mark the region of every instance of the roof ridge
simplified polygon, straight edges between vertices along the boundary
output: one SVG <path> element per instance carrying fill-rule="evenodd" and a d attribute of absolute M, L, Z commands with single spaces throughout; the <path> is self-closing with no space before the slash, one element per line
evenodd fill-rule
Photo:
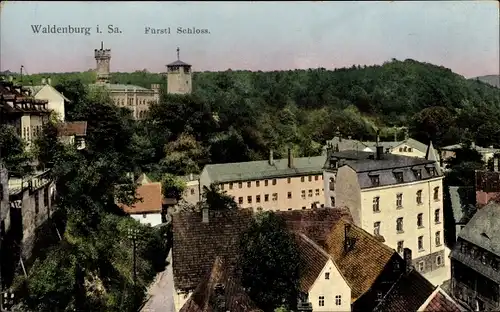
<path fill-rule="evenodd" d="M 302 233 L 295 233 L 295 235 L 298 235 L 318 251 L 328 258 L 331 259 L 332 257 L 322 248 L 318 245 L 311 239 L 304 234 Z"/>

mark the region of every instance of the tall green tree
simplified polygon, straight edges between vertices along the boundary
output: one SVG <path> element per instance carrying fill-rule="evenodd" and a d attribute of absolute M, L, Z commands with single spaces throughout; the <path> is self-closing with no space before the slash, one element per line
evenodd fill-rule
<path fill-rule="evenodd" d="M 287 230 L 284 221 L 272 212 L 266 212 L 258 215 L 242 238 L 240 244 L 242 258 L 240 262 L 243 284 L 252 299 L 265 311 L 271 311 L 283 305 L 289 309 L 296 309 L 298 295 L 300 258 L 297 245 L 292 236 Z"/>

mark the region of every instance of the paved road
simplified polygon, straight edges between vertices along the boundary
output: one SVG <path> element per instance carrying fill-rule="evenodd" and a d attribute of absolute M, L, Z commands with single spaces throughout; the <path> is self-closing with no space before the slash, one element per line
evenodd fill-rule
<path fill-rule="evenodd" d="M 141 311 L 142 312 L 175 312 L 173 293 L 173 276 L 171 262 L 171 251 L 167 258 L 169 264 L 164 271 L 158 274 L 155 280 L 149 289 L 149 294 L 150 298 Z"/>

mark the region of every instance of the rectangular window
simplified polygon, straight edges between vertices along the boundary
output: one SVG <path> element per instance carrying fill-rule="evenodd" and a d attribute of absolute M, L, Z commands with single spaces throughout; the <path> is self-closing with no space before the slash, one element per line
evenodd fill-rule
<path fill-rule="evenodd" d="M 264 197 L 264 201 L 267 202 L 269 201 L 269 194 L 265 194 Z"/>
<path fill-rule="evenodd" d="M 419 236 L 418 239 L 418 250 L 420 251 L 424 250 L 424 247 L 423 236 Z"/>
<path fill-rule="evenodd" d="M 239 204 L 243 204 L 243 197 L 239 197 L 238 200 Z"/>
<path fill-rule="evenodd" d="M 268 186 L 268 182 L 270 181 L 266 180 L 264 182 L 265 187 L 266 186 Z"/>
<path fill-rule="evenodd" d="M 321 190 L 317 189 L 315 191 L 315 196 L 319 196 L 320 195 L 320 191 Z"/>
<path fill-rule="evenodd" d="M 229 189 L 232 190 L 233 188 L 233 183 L 229 183 Z"/>
<path fill-rule="evenodd" d="M 374 222 L 374 234 L 375 236 L 379 236 L 380 234 L 380 222 Z"/>
<path fill-rule="evenodd" d="M 251 181 L 247 182 L 247 188 L 250 188 L 251 186 Z"/>
<path fill-rule="evenodd" d="M 396 203 L 397 208 L 402 208 L 403 204 L 403 194 L 399 193 L 401 194 L 397 194 Z"/>
<path fill-rule="evenodd" d="M 324 296 L 319 296 L 319 306 L 322 307 L 325 305 L 325 301 Z"/>
<path fill-rule="evenodd" d="M 341 295 L 336 295 L 335 298 L 335 304 L 337 305 L 341 305 Z"/>
<path fill-rule="evenodd" d="M 255 184 L 256 182 L 256 187 L 259 187 L 260 185 L 260 181 L 256 181 Z"/>
<path fill-rule="evenodd" d="M 380 184 L 379 176 L 377 175 L 374 175 L 370 176 L 370 177 L 372 185 L 373 186 L 379 186 Z"/>
<path fill-rule="evenodd" d="M 422 190 L 418 190 L 416 194 L 416 203 L 419 204 L 423 204 L 422 195 Z"/>
<path fill-rule="evenodd" d="M 256 195 L 256 202 L 259 203 L 261 202 L 261 196 L 260 195 Z"/>
<path fill-rule="evenodd" d="M 435 187 L 434 190 L 434 200 L 437 201 L 439 200 L 439 187 Z"/>
<path fill-rule="evenodd" d="M 272 181 L 272 185 L 276 185 L 277 181 L 278 180 L 274 179 Z"/>
<path fill-rule="evenodd" d="M 379 204 L 380 200 L 380 196 L 379 198 L 378 196 L 373 198 L 373 211 L 376 212 L 380 212 L 380 208 Z"/>
<path fill-rule="evenodd" d="M 303 181 L 304 183 L 305 179 L 302 175 L 301 180 L 302 183 Z"/>
<path fill-rule="evenodd" d="M 35 213 L 38 214 L 39 212 L 39 191 L 37 191 L 39 190 L 35 191 Z"/>
<path fill-rule="evenodd" d="M 417 225 L 419 228 L 423 227 L 423 213 L 419 213 L 417 216 Z"/>
<path fill-rule="evenodd" d="M 49 189 L 47 186 L 44 190 L 44 207 L 48 207 L 49 205 Z"/>
<path fill-rule="evenodd" d="M 239 188 L 242 188 L 242 182 L 239 182 L 238 185 Z"/>
<path fill-rule="evenodd" d="M 278 194 L 277 193 L 273 193 L 272 195 L 272 199 L 273 201 L 277 201 L 278 199 Z"/>
<path fill-rule="evenodd" d="M 325 279 L 328 280 L 329 280 L 330 276 L 330 274 L 331 273 L 327 272 L 325 274 Z"/>
<path fill-rule="evenodd" d="M 329 189 L 332 191 L 336 190 L 335 189 L 335 182 L 333 177 L 332 176 L 329 180 Z"/>
<path fill-rule="evenodd" d="M 223 184 L 222 182 L 220 185 L 221 190 L 224 190 L 225 186 L 224 182 Z"/>
<path fill-rule="evenodd" d="M 401 254 L 403 253 L 404 247 L 404 241 L 398 241 L 397 244 L 397 252 Z"/>
<path fill-rule="evenodd" d="M 289 199 L 293 198 L 292 197 L 292 192 L 288 192 L 287 197 Z"/>
<path fill-rule="evenodd" d="M 394 172 L 394 176 L 396 180 L 397 183 L 403 183 L 404 181 L 403 177 L 403 173 L 401 172 Z"/>
<path fill-rule="evenodd" d="M 307 191 L 303 190 L 302 189 L 301 194 L 302 199 L 305 199 L 306 197 L 306 192 Z"/>
<path fill-rule="evenodd" d="M 252 196 L 247 196 L 247 201 L 250 205 L 252 202 Z"/>
<path fill-rule="evenodd" d="M 313 197 L 313 191 L 314 190 L 310 189 L 308 191 L 308 197 Z"/>
<path fill-rule="evenodd" d="M 403 231 L 403 218 L 401 217 L 397 219 L 397 221 L 396 228 L 398 233 L 402 233 Z"/>
<path fill-rule="evenodd" d="M 335 206 L 335 197 L 331 196 L 333 197 L 330 197 L 331 203 L 331 207 L 334 208 Z"/>
<path fill-rule="evenodd" d="M 425 270 L 425 262 L 423 261 L 419 261 L 418 264 L 418 269 L 421 273 L 422 272 Z"/>
<path fill-rule="evenodd" d="M 434 222 L 436 223 L 440 223 L 440 209 L 436 209 L 434 215 Z"/>
<path fill-rule="evenodd" d="M 319 176 L 317 174 L 315 177 L 315 181 L 318 181 L 319 180 Z"/>
<path fill-rule="evenodd" d="M 436 247 L 441 246 L 441 235 L 440 231 L 437 231 L 435 234 L 435 243 Z"/>
<path fill-rule="evenodd" d="M 308 179 L 309 182 L 313 181 L 312 180 L 312 176 L 309 176 Z"/>
<path fill-rule="evenodd" d="M 144 219 L 147 218 L 147 214 L 143 214 L 143 217 Z"/>
<path fill-rule="evenodd" d="M 291 182 L 291 178 L 287 178 L 287 183 L 290 184 Z"/>

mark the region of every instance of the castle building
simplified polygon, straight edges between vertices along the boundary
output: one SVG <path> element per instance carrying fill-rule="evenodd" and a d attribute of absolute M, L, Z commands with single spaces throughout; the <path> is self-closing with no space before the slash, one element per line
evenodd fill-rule
<path fill-rule="evenodd" d="M 103 87 L 108 90 L 112 99 L 117 106 L 129 108 L 133 113 L 133 117 L 136 119 L 144 119 L 151 103 L 159 101 L 160 85 L 158 84 L 152 84 L 150 89 L 139 86 L 128 84 L 116 84 L 110 83 L 110 71 L 111 49 L 104 49 L 102 41 L 100 49 L 95 49 L 96 68 L 97 80 L 93 87 Z"/>
<path fill-rule="evenodd" d="M 191 65 L 188 64 L 180 60 L 179 54 L 181 49 L 177 48 L 177 59 L 176 61 L 166 65 L 167 69 L 167 92 L 170 94 L 190 94 L 192 91 L 192 76 Z"/>

